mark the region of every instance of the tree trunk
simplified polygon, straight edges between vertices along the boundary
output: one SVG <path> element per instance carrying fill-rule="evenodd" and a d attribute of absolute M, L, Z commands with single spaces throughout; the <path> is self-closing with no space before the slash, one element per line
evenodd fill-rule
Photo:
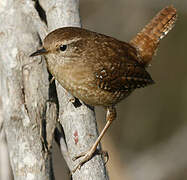
<path fill-rule="evenodd" d="M 15 180 L 30 179 L 50 180 L 54 179 L 51 154 L 53 134 L 56 126 L 57 117 L 65 133 L 65 138 L 58 130 L 58 142 L 70 170 L 79 162 L 72 162 L 72 157 L 79 154 L 80 152 L 88 150 L 96 139 L 98 135 L 95 117 L 94 109 L 88 107 L 82 103 L 71 103 L 72 96 L 67 92 L 56 82 L 57 96 L 54 83 L 50 84 L 50 76 L 47 71 L 45 62 L 42 57 L 29 58 L 29 55 L 41 45 L 41 40 L 43 40 L 47 33 L 59 27 L 68 26 L 80 26 L 80 22 L 78 8 L 79 1 L 75 0 L 53 1 L 49 0 L 33 1 L 32 0 L 22 1 L 18 0 L 5 2 L 5 0 L 1 0 L 4 1 L 3 5 L 0 9 L 0 65 L 1 69 L 0 74 L 0 97 L 2 97 L 2 111 L 3 127 L 7 138 L 10 160 Z M 78 170 L 72 175 L 73 179 L 93 179 L 95 180 L 108 179 L 103 160 L 99 154 L 84 164 L 80 171 Z"/>

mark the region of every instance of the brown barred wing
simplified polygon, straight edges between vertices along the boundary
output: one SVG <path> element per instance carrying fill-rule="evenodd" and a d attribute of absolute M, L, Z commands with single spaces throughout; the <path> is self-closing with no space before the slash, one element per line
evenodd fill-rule
<path fill-rule="evenodd" d="M 97 83 L 98 87 L 104 90 L 112 92 L 121 91 L 131 91 L 137 88 L 145 87 L 146 86 L 154 83 L 154 82 L 149 74 L 145 69 L 144 66 L 135 61 L 131 60 L 129 61 L 114 61 L 110 64 L 108 61 L 108 65 L 104 67 L 97 71 L 96 76 Z"/>

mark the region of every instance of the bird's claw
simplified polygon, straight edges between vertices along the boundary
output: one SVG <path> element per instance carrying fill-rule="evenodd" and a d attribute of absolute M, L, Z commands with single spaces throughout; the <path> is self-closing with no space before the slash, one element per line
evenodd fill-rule
<path fill-rule="evenodd" d="M 78 168 L 80 170 L 83 164 L 90 160 L 93 156 L 97 154 L 98 155 L 103 155 L 106 159 L 107 160 L 103 163 L 106 164 L 108 162 L 109 158 L 108 152 L 106 151 L 96 149 L 96 151 L 92 152 L 92 150 L 90 150 L 86 152 L 81 153 L 78 155 L 74 157 L 73 158 L 72 160 L 74 161 L 82 157 L 84 158 L 78 163 L 78 164 L 72 171 L 72 173 L 75 173 Z"/>
<path fill-rule="evenodd" d="M 71 159 L 74 161 L 80 158 L 81 157 L 86 156 L 86 155 L 89 151 L 85 152 L 83 152 L 76 156 Z"/>
<path fill-rule="evenodd" d="M 55 79 L 55 77 L 52 77 L 49 83 L 52 84 Z"/>
<path fill-rule="evenodd" d="M 72 173 L 76 173 L 75 172 L 78 168 L 80 170 L 83 164 L 90 160 L 92 158 L 94 151 L 93 154 L 90 150 L 86 152 L 84 152 L 82 153 L 77 156 L 75 156 L 72 160 L 74 161 L 80 158 L 80 157 L 84 157 L 83 158 L 78 164 L 72 171 Z"/>
<path fill-rule="evenodd" d="M 109 159 L 109 155 L 107 151 L 102 151 L 101 149 L 101 154 L 102 154 L 104 158 L 106 158 L 105 162 L 104 160 L 104 165 L 106 165 Z"/>

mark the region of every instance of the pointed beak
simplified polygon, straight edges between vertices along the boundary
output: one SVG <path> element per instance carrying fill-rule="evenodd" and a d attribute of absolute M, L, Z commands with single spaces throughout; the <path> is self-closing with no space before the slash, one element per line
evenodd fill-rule
<path fill-rule="evenodd" d="M 45 54 L 47 53 L 47 50 L 45 48 L 41 48 L 43 49 L 40 49 L 30 55 L 30 57 L 32 57 Z"/>

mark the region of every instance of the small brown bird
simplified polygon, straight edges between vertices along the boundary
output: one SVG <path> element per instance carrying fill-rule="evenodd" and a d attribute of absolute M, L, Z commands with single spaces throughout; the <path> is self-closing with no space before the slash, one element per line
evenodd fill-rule
<path fill-rule="evenodd" d="M 74 159 L 84 156 L 74 171 L 82 166 L 87 161 L 91 158 L 96 150 L 98 144 L 116 116 L 116 112 L 115 105 L 129 95 L 137 88 L 141 88 L 154 83 L 154 82 L 149 74 L 145 69 L 146 64 L 141 53 L 142 49 L 138 49 L 139 45 L 142 45 L 143 41 L 138 40 L 136 45 L 136 38 L 131 44 L 123 42 L 111 37 L 84 29 L 76 27 L 66 27 L 57 29 L 47 35 L 43 43 L 43 48 L 30 55 L 32 56 L 45 55 L 48 69 L 54 77 L 67 91 L 87 104 L 94 106 L 101 106 L 105 107 L 107 111 L 106 118 L 107 122 L 99 137 L 89 151 L 78 156 Z M 159 33 L 157 35 L 158 40 L 163 35 L 163 31 L 166 27 L 159 26 Z M 144 30 L 144 34 L 151 39 L 152 37 L 152 32 Z M 166 19 L 166 17 L 162 17 L 162 20 Z M 154 24 L 150 24 L 149 26 Z"/>

